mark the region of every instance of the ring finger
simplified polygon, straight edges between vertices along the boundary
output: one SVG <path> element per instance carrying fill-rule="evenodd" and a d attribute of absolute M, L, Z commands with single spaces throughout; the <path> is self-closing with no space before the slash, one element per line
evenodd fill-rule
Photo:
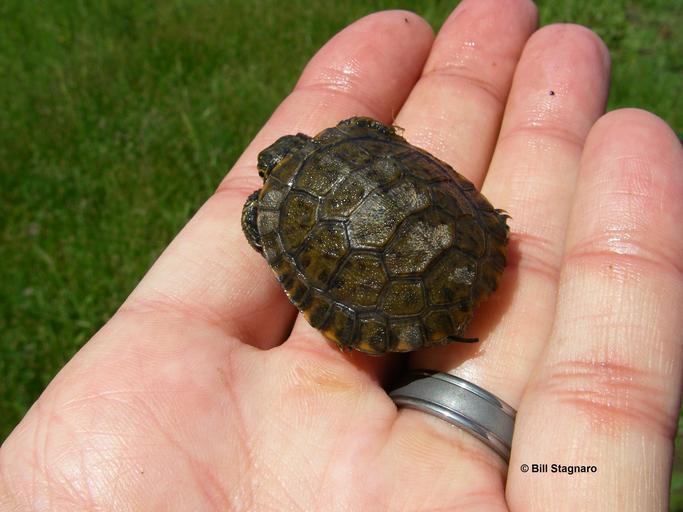
<path fill-rule="evenodd" d="M 559 272 L 570 209 L 584 141 L 592 125 L 604 111 L 609 81 L 609 57 L 604 44 L 590 30 L 574 25 L 550 25 L 536 32 L 527 43 L 517 68 L 495 153 L 482 190 L 493 204 L 509 213 L 511 230 L 508 266 L 504 272 L 500 288 L 476 313 L 469 335 L 481 338 L 481 343 L 464 346 L 446 346 L 415 356 L 414 365 L 445 371 L 453 371 L 487 389 L 513 405 L 517 404 L 529 374 L 549 334 L 553 319 Z"/>
<path fill-rule="evenodd" d="M 567 221 L 584 140 L 592 124 L 603 112 L 608 84 L 608 59 L 604 46 L 595 35 L 583 28 L 572 26 L 550 26 L 536 32 L 526 44 L 515 73 L 497 146 L 482 190 L 494 205 L 510 212 L 512 236 L 509 267 L 506 271 L 499 291 L 479 310 L 469 335 L 480 337 L 480 343 L 469 345 L 450 345 L 415 354 L 411 362 L 413 366 L 456 373 L 516 406 L 535 361 L 546 340 L 552 325 L 558 270 L 561 260 Z M 451 449 L 448 453 L 449 458 L 474 462 L 464 467 L 470 477 L 463 480 L 464 488 L 472 485 L 472 476 L 480 469 L 482 486 L 498 481 L 491 473 L 501 474 L 504 468 L 494 453 L 473 437 L 455 433 L 441 420 L 413 410 L 403 410 L 395 426 L 412 435 L 417 431 L 450 431 L 463 457 L 454 457 Z"/>

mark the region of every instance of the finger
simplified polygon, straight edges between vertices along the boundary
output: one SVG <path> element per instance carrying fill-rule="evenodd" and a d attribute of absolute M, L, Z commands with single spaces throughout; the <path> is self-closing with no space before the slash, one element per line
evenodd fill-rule
<path fill-rule="evenodd" d="M 472 380 L 513 405 L 518 404 L 525 384 L 551 329 L 566 231 L 584 141 L 592 125 L 604 111 L 609 83 L 609 57 L 606 47 L 594 33 L 577 25 L 550 25 L 536 32 L 526 46 L 517 69 L 495 153 L 482 190 L 495 206 L 509 212 L 511 232 L 508 265 L 504 272 L 500 288 L 476 313 L 468 335 L 479 337 L 481 343 L 464 346 L 447 346 L 427 352 L 415 360 L 414 364 L 444 371 L 456 370 L 458 375 Z"/>
<path fill-rule="evenodd" d="M 437 36 L 421 77 L 397 117 L 396 124 L 405 128 L 405 136 L 411 143 L 423 148 L 450 164 L 480 187 L 493 151 L 514 71 L 525 43 L 537 25 L 537 11 L 532 2 L 525 0 L 505 2 L 474 0 L 464 0 L 446 21 Z"/>
<path fill-rule="evenodd" d="M 566 225 L 583 142 L 593 122 L 603 111 L 608 83 L 608 68 L 605 47 L 593 34 L 581 27 L 567 26 L 548 26 L 535 33 L 526 44 L 515 73 L 497 147 L 484 183 L 484 192 L 494 205 L 510 212 L 512 235 L 510 261 L 499 290 L 475 315 L 475 322 L 467 335 L 480 337 L 480 343 L 469 345 L 454 344 L 417 353 L 410 359 L 413 366 L 451 372 L 471 381 L 516 406 L 536 353 L 547 338 L 553 313 L 557 268 L 560 262 Z M 498 482 L 505 469 L 497 455 L 472 436 L 464 433 L 457 438 L 459 457 L 472 462 L 466 466 L 477 478 L 481 489 L 486 488 L 487 482 Z M 417 431 L 416 425 L 428 425 L 424 432 L 443 432 L 450 427 L 440 420 L 414 411 L 402 411 L 400 422 L 411 432 Z M 557 91 L 549 103 L 549 89 Z M 462 493 L 469 493 L 464 482 Z"/>
<path fill-rule="evenodd" d="M 464 0 L 445 23 L 435 41 L 421 76 L 399 113 L 395 123 L 404 128 L 407 140 L 454 164 L 459 170 L 461 162 L 469 178 L 483 177 L 490 155 L 514 69 L 525 40 L 536 25 L 536 9 L 530 1 L 522 0 L 501 4 L 497 2 L 474 0 Z M 292 340 L 298 340 L 319 336 L 301 317 L 295 324 Z M 471 132 L 476 132 L 478 137 L 490 138 L 490 142 L 472 144 Z M 476 160 L 476 166 L 469 165 Z"/>
<path fill-rule="evenodd" d="M 656 116 L 636 110 L 622 110 L 606 115 L 591 132 L 586 145 L 569 226 L 553 334 L 534 377 L 525 393 L 517 418 L 508 494 L 511 505 L 526 510 L 547 510 L 547 503 L 566 503 L 569 509 L 591 510 L 663 510 L 666 504 L 681 381 L 681 333 L 683 329 L 683 237 L 679 221 L 683 215 L 683 151 L 673 132 Z M 534 479 L 513 469 L 519 464 L 532 461 L 573 465 L 595 465 L 598 472 L 578 475 L 548 475 Z"/>
<path fill-rule="evenodd" d="M 424 73 L 400 114 L 397 123 L 405 127 L 408 139 L 446 160 L 480 187 L 486 174 L 502 119 L 509 91 L 520 56 L 536 23 L 536 10 L 530 2 L 465 2 L 454 13 L 438 35 Z M 462 510 L 506 510 L 503 500 L 505 467 L 499 457 L 470 435 L 438 419 L 420 412 L 405 409 L 400 411 L 390 437 L 388 451 L 401 453 L 403 457 L 418 461 L 413 472 L 416 480 L 431 467 L 438 467 L 441 478 L 434 485 L 441 508 Z M 423 350 L 411 356 L 411 364 L 429 368 L 450 370 L 443 365 L 447 355 L 464 349 L 462 344 L 445 351 Z M 535 80 L 534 66 L 528 62 L 522 76 L 531 83 Z"/>
<path fill-rule="evenodd" d="M 293 92 L 285 99 L 236 164 L 215 195 L 209 199 L 167 249 L 123 307 L 123 312 L 143 315 L 150 311 L 162 311 L 184 319 L 191 318 L 215 324 L 227 334 L 263 349 L 280 343 L 291 327 L 294 311 L 264 260 L 248 246 L 240 226 L 241 210 L 247 196 L 262 185 L 255 166 L 257 153 L 282 135 L 297 132 L 314 133 L 352 115 L 371 115 L 388 122 L 404 100 L 420 72 L 432 41 L 432 30 L 419 16 L 403 11 L 388 11 L 365 17 L 342 31 L 320 50 L 307 66 Z"/>

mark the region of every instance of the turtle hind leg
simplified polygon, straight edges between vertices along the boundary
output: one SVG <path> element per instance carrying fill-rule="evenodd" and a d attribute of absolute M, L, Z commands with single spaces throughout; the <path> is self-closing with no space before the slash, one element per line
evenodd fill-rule
<path fill-rule="evenodd" d="M 479 342 L 479 338 L 467 338 L 456 336 L 449 336 L 445 338 L 448 342 L 474 343 Z"/>
<path fill-rule="evenodd" d="M 242 210 L 241 223 L 242 229 L 250 245 L 259 253 L 263 254 L 262 246 L 260 236 L 257 225 L 258 197 L 260 193 L 260 189 L 251 194 L 247 199 Z"/>

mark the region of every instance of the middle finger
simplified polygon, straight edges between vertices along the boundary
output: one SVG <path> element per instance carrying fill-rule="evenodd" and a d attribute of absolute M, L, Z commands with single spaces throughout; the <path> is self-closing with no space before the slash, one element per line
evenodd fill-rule
<path fill-rule="evenodd" d="M 537 25 L 537 12 L 532 2 L 525 0 L 506 2 L 483 0 L 464 0 L 447 19 L 437 36 L 420 79 L 410 94 L 394 123 L 406 129 L 404 135 L 409 142 L 428 151 L 451 165 L 480 188 L 493 151 L 514 71 L 525 43 Z"/>

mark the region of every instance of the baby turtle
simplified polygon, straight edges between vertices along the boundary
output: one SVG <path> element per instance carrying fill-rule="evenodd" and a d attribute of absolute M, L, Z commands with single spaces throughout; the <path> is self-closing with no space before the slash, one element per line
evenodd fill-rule
<path fill-rule="evenodd" d="M 309 323 L 344 349 L 350 348 L 371 354 L 408 351 L 455 341 L 477 341 L 461 337 L 477 305 L 495 290 L 505 265 L 508 235 L 507 214 L 494 208 L 469 182 L 446 163 L 407 142 L 394 128 L 367 117 L 353 117 L 312 137 L 302 134 L 283 136 L 258 155 L 258 168 L 265 185 L 249 197 L 242 212 L 242 228 L 250 245 L 265 257 L 292 303 L 302 312 Z"/>

